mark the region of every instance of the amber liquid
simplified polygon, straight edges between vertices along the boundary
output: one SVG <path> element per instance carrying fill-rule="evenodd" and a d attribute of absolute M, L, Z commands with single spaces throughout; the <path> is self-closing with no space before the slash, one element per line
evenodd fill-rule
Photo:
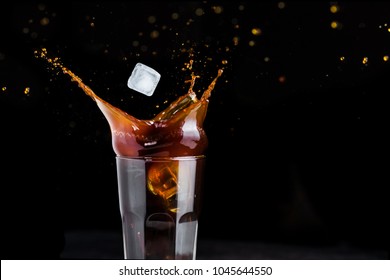
<path fill-rule="evenodd" d="M 58 59 L 51 59 L 47 57 L 47 53 L 44 48 L 41 52 L 36 52 L 36 56 L 46 59 L 52 65 L 62 70 L 66 74 L 89 96 L 95 101 L 107 120 L 111 129 L 113 149 L 117 156 L 128 157 L 183 157 L 203 155 L 208 145 L 207 137 L 203 128 L 203 123 L 205 119 L 210 95 L 216 84 L 217 79 L 222 75 L 222 70 L 219 70 L 217 75 L 199 100 L 193 90 L 197 76 L 192 75 L 192 79 L 188 81 L 190 85 L 188 92 L 174 101 L 164 110 L 149 120 L 140 120 L 103 100 L 98 96 L 75 74 L 60 63 Z M 146 181 L 148 213 L 145 218 L 145 227 L 153 229 L 146 232 L 146 239 L 153 242 L 146 242 L 145 250 L 150 253 L 145 253 L 145 258 L 160 258 L 163 254 L 165 258 L 175 258 L 174 252 L 167 252 L 173 248 L 165 241 L 175 227 L 179 217 L 184 223 L 187 218 L 190 223 L 197 219 L 196 214 L 183 213 L 180 217 L 175 216 L 180 210 L 177 204 L 177 195 L 181 187 L 178 183 L 178 163 L 173 161 L 167 162 L 154 162 L 147 165 L 146 174 Z M 167 248 L 163 248 L 165 243 Z M 162 255 L 158 255 L 160 250 Z"/>

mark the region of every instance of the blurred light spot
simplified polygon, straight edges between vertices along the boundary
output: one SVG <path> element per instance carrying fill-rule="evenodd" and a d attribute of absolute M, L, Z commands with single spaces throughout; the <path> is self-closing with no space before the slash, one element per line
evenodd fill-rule
<path fill-rule="evenodd" d="M 150 36 L 153 40 L 154 39 L 159 37 L 159 32 L 156 30 L 155 30 L 151 32 Z"/>
<path fill-rule="evenodd" d="M 198 8 L 195 10 L 195 14 L 198 16 L 200 16 L 204 15 L 204 10 L 202 8 Z"/>
<path fill-rule="evenodd" d="M 226 60 L 222 60 L 222 64 L 224 65 L 228 64 L 228 61 Z"/>
<path fill-rule="evenodd" d="M 345 59 L 344 55 L 343 57 L 342 55 L 340 58 L 340 61 L 344 61 Z"/>
<path fill-rule="evenodd" d="M 2 91 L 6 91 L 7 89 L 8 88 L 4 86 L 3 88 L 2 86 Z"/>
<path fill-rule="evenodd" d="M 187 27 L 188 26 L 194 22 L 194 20 L 193 19 L 189 19 L 186 23 Z"/>
<path fill-rule="evenodd" d="M 177 13 L 172 13 L 171 17 L 173 20 L 177 20 L 179 18 L 179 14 Z"/>
<path fill-rule="evenodd" d="M 390 56 L 387 55 L 383 56 L 383 61 L 387 62 L 388 60 L 389 62 L 389 57 Z"/>
<path fill-rule="evenodd" d="M 262 34 L 262 30 L 259 28 L 252 28 L 251 33 L 256 36 L 258 36 Z"/>
<path fill-rule="evenodd" d="M 248 44 L 250 44 L 248 45 L 252 47 L 255 46 L 255 42 L 252 40 L 251 41 L 250 40 Z"/>
<path fill-rule="evenodd" d="M 24 94 L 28 94 L 30 92 L 30 88 L 28 87 L 27 86 L 24 90 Z"/>
<path fill-rule="evenodd" d="M 239 42 L 239 38 L 237 37 L 233 37 L 233 43 L 236 47 L 237 46 Z"/>
<path fill-rule="evenodd" d="M 72 121 L 69 122 L 69 127 L 72 128 L 76 127 L 76 122 Z"/>
<path fill-rule="evenodd" d="M 278 2 L 277 7 L 280 9 L 284 9 L 286 5 L 285 2 Z"/>
<path fill-rule="evenodd" d="M 27 34 L 29 33 L 29 28 L 26 27 L 22 29 L 22 33 Z"/>
<path fill-rule="evenodd" d="M 331 13 L 335 13 L 339 12 L 339 6 L 334 4 L 330 6 L 330 11 Z"/>
<path fill-rule="evenodd" d="M 265 62 L 269 62 L 270 60 L 270 58 L 269 57 L 265 57 L 264 60 Z"/>
<path fill-rule="evenodd" d="M 332 29 L 341 29 L 342 28 L 342 24 L 336 21 L 332 21 L 331 24 L 330 23 Z"/>
<path fill-rule="evenodd" d="M 358 28 L 360 28 L 361 29 L 366 27 L 366 24 L 364 22 L 360 22 L 362 23 L 359 23 Z"/>
<path fill-rule="evenodd" d="M 91 22 L 90 25 L 91 27 L 95 27 L 95 23 L 93 22 Z"/>
<path fill-rule="evenodd" d="M 136 40 L 132 42 L 132 46 L 134 47 L 138 47 L 139 45 L 139 41 Z"/>
<path fill-rule="evenodd" d="M 145 52 L 149 49 L 148 48 L 146 45 L 142 45 L 140 49 L 141 49 L 141 51 Z"/>
<path fill-rule="evenodd" d="M 368 57 L 364 57 L 362 61 L 363 64 L 367 64 L 368 62 Z"/>
<path fill-rule="evenodd" d="M 40 24 L 43 26 L 47 26 L 50 22 L 49 18 L 45 17 L 40 20 Z"/>
<path fill-rule="evenodd" d="M 219 14 L 220 14 L 224 11 L 223 10 L 222 6 L 213 6 L 212 8 L 214 12 L 214 13 Z"/>
<path fill-rule="evenodd" d="M 279 76 L 278 81 L 280 83 L 285 83 L 286 81 L 286 77 L 284 75 L 280 75 L 282 76 Z"/>
<path fill-rule="evenodd" d="M 45 5 L 41 3 L 41 4 L 38 5 L 38 9 L 39 11 L 43 11 L 47 8 L 46 7 Z"/>
<path fill-rule="evenodd" d="M 148 23 L 152 24 L 156 22 L 156 17 L 154 16 L 149 16 L 147 19 Z"/>
<path fill-rule="evenodd" d="M 245 8 L 245 6 L 243 5 L 239 5 L 238 8 L 239 11 L 243 11 Z"/>

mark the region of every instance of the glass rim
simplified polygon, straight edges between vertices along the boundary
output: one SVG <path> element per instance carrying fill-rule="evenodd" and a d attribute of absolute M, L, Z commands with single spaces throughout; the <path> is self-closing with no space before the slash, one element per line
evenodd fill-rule
<path fill-rule="evenodd" d="M 187 156 L 125 156 L 118 155 L 114 156 L 118 159 L 131 160 L 143 160 L 147 161 L 160 160 L 164 161 L 171 160 L 199 160 L 204 159 L 207 157 L 205 155 Z"/>

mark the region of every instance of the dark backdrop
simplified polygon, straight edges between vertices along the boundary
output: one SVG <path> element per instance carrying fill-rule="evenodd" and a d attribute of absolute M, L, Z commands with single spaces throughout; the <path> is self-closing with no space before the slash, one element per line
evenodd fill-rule
<path fill-rule="evenodd" d="M 17 2 L 1 3 L 0 71 L 2 243 L 2 258 L 60 258 L 66 240 L 63 233 L 73 230 L 121 230 L 116 181 L 115 155 L 112 149 L 108 124 L 94 102 L 64 75 L 33 55 L 34 50 L 46 47 L 51 57 L 58 57 L 100 96 L 138 118 L 149 118 L 163 108 L 165 104 L 186 91 L 189 71 L 182 71 L 185 63 L 194 58 L 193 71 L 200 76 L 196 84 L 197 93 L 203 91 L 222 66 L 225 70 L 212 95 L 205 126 L 209 142 L 204 198 L 198 238 L 221 240 L 248 240 L 289 244 L 324 246 L 346 245 L 369 250 L 388 250 L 387 236 L 388 212 L 388 110 L 390 50 L 390 5 L 385 2 L 338 2 L 336 13 L 331 13 L 331 2 L 259 2 L 253 1 L 219 2 L 189 1 L 89 2 Z M 153 97 L 146 97 L 127 88 L 127 80 L 136 62 L 141 62 L 159 71 L 162 77 Z"/>

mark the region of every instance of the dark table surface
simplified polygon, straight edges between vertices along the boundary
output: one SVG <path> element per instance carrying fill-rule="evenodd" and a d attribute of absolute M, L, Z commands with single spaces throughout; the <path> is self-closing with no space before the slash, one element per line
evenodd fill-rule
<path fill-rule="evenodd" d="M 389 259 L 389 255 L 388 251 L 380 249 L 367 249 L 352 247 L 346 244 L 340 244 L 332 246 L 313 246 L 255 241 L 225 240 L 203 239 L 198 239 L 197 260 L 241 260 L 245 259 L 252 260 L 350 260 L 378 260 Z M 121 232 L 111 231 L 79 230 L 81 231 L 68 231 L 65 235 L 65 246 L 60 258 L 67 259 L 123 259 L 122 237 Z"/>

